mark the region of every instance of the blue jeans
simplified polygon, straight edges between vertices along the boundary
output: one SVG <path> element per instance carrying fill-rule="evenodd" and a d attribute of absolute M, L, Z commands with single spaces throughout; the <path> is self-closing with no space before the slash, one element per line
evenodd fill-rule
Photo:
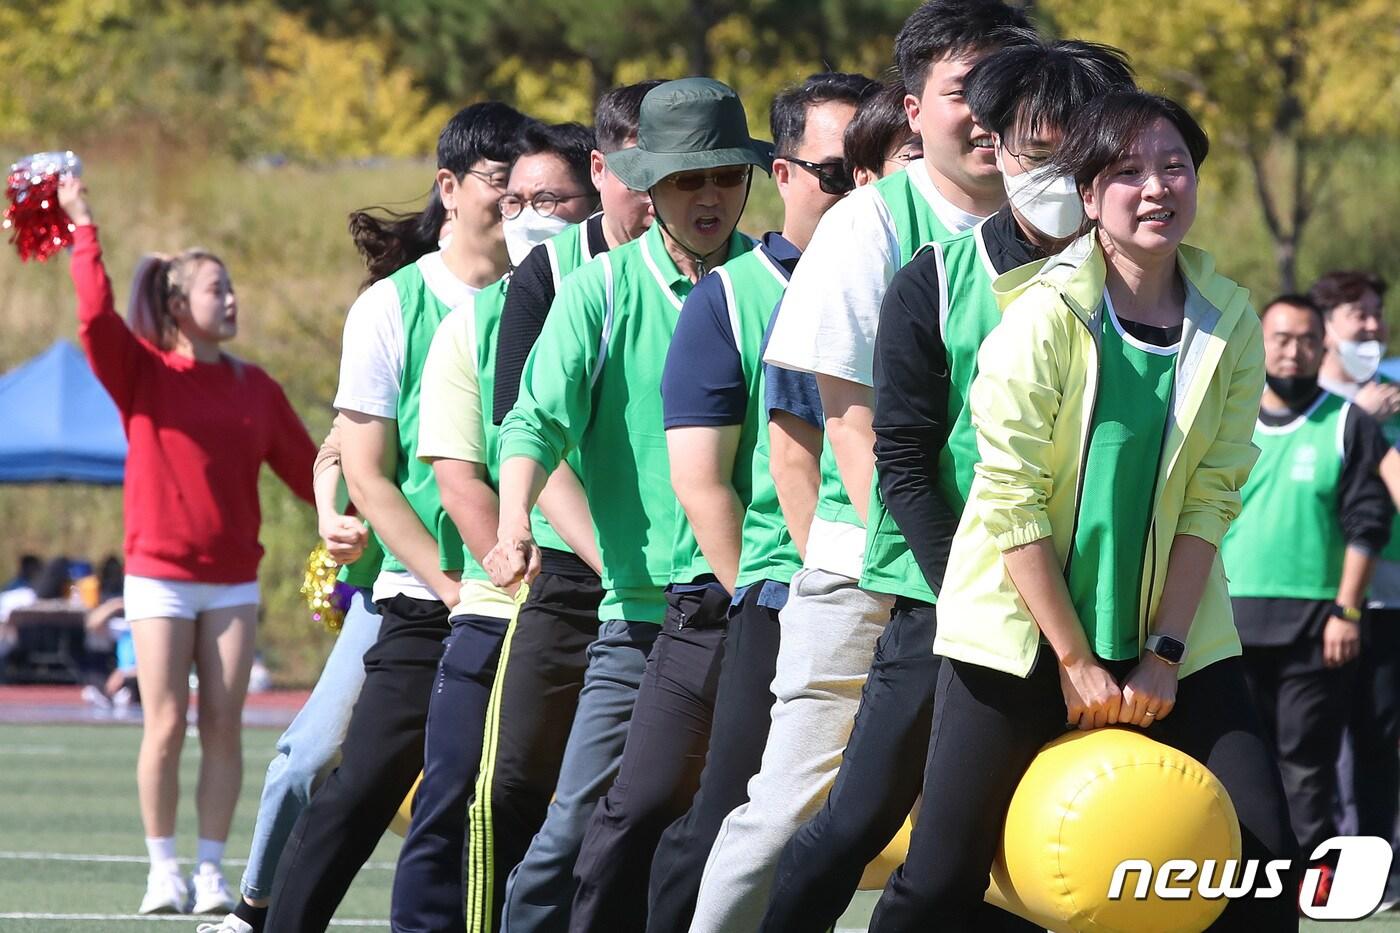
<path fill-rule="evenodd" d="M 555 792 L 542 827 L 529 846 L 523 861 L 512 870 L 506 885 L 506 897 L 502 918 L 502 933 L 558 933 L 567 929 L 576 887 L 573 871 L 587 826 L 597 804 L 610 787 L 618 771 L 638 691 L 652 646 L 662 626 L 647 622 L 608 621 L 600 623 L 598 637 L 587 650 L 588 665 Z"/>
<path fill-rule="evenodd" d="M 275 745 L 278 753 L 269 765 L 254 830 L 248 863 L 241 884 L 241 892 L 250 899 L 270 898 L 278 861 L 292 828 L 309 801 L 313 789 L 339 762 L 341 745 L 365 676 L 362 657 L 378 636 L 380 618 L 374 606 L 358 591 L 353 597 L 338 638 L 310 697 Z"/>
<path fill-rule="evenodd" d="M 397 933 L 430 933 L 465 930 L 465 892 L 463 887 L 467 810 L 479 769 L 488 706 L 509 619 L 472 614 L 454 615 L 426 718 L 423 776 L 414 800 L 411 825 L 401 849 L 394 880 L 391 908 L 391 928 Z"/>

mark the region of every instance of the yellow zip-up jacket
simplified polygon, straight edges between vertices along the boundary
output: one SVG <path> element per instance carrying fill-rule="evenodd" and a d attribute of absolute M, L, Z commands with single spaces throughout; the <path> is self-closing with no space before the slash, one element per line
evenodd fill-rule
<path fill-rule="evenodd" d="M 1004 568 L 1001 551 L 1050 537 L 1063 565 L 1070 551 L 1081 496 L 1094 494 L 1082 477 L 1098 387 L 1100 335 L 1104 319 L 1105 260 L 1095 233 L 1089 233 L 1053 259 L 1006 273 L 993 285 L 1004 316 L 979 350 L 979 374 L 969 394 L 980 459 L 950 555 L 938 609 L 937 654 L 1025 677 L 1032 670 L 1042 635 Z M 1188 303 L 1155 489 L 1142 489 L 1155 502 L 1142 566 L 1140 639 L 1150 632 L 1162 594 L 1173 537 L 1181 533 L 1200 537 L 1217 547 L 1241 506 L 1240 492 L 1259 453 L 1252 441 L 1264 380 L 1262 331 L 1247 290 L 1216 272 L 1211 255 L 1184 245 L 1178 249 L 1178 268 L 1205 300 Z M 1189 635 L 1182 677 L 1241 651 L 1223 569 L 1217 556 Z"/>

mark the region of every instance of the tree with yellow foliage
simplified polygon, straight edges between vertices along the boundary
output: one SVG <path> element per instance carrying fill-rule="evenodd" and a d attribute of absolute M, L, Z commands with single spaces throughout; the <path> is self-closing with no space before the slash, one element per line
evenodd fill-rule
<path fill-rule="evenodd" d="M 1326 188 L 1340 143 L 1393 133 L 1400 118 L 1400 5 L 1392 0 L 1251 0 L 1245 3 L 1222 3 L 1217 0 L 1173 0 L 1147 9 L 1117 0 L 1039 0 L 1035 6 L 1062 34 L 1114 44 L 1131 53 L 1144 87 L 1178 98 L 1204 120 L 1214 141 L 1236 151 L 1244 158 L 1273 244 L 1280 290 L 1295 291 L 1297 258 L 1306 228 Z"/>

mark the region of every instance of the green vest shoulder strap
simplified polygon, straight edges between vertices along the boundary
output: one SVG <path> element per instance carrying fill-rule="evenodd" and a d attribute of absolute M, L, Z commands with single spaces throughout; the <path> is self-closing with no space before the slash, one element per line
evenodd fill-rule
<path fill-rule="evenodd" d="M 546 241 L 544 245 L 550 262 L 554 288 L 556 292 L 564 278 L 594 257 L 589 248 L 587 229 L 588 220 L 569 227 L 554 237 Z"/>

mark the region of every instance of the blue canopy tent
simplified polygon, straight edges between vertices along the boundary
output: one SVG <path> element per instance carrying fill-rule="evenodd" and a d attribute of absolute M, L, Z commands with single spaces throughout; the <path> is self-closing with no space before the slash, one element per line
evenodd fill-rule
<path fill-rule="evenodd" d="M 43 353 L 0 376 L 0 483 L 76 482 L 113 485 L 122 483 L 127 446 L 118 410 L 77 347 L 66 340 L 59 340 Z"/>

